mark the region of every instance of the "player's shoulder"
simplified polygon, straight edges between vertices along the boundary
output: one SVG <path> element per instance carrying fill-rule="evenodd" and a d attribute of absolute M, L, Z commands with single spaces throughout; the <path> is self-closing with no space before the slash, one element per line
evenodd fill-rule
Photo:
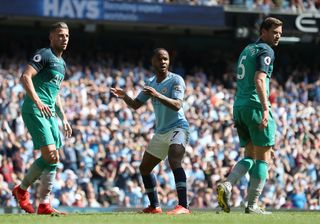
<path fill-rule="evenodd" d="M 37 49 L 34 53 L 32 57 L 33 61 L 38 62 L 39 62 L 44 59 L 48 57 L 49 57 L 50 53 L 51 52 L 49 48 L 39 48 L 41 49 Z"/>
<path fill-rule="evenodd" d="M 262 50 L 272 54 L 273 56 L 274 52 L 274 51 L 267 43 L 260 41 L 256 43 L 257 48 L 261 51 Z"/>
<path fill-rule="evenodd" d="M 35 52 L 35 54 L 46 55 L 50 54 L 51 52 L 50 48 L 39 48 L 41 49 L 37 49 Z"/>
<path fill-rule="evenodd" d="M 146 78 L 144 82 L 145 82 L 146 85 L 150 85 L 152 83 L 156 81 L 156 77 L 154 74 L 153 76 Z"/>
<path fill-rule="evenodd" d="M 171 80 L 172 78 L 172 81 L 179 82 L 184 82 L 183 78 L 179 75 L 175 73 L 171 72 L 170 71 L 168 75 Z"/>

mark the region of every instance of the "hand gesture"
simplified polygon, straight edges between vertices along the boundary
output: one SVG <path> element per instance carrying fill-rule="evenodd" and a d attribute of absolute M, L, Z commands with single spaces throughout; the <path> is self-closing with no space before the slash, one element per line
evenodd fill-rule
<path fill-rule="evenodd" d="M 153 97 L 156 97 L 156 99 L 159 95 L 159 93 L 153 88 L 149 86 L 145 86 L 143 90 L 144 93 Z"/>
<path fill-rule="evenodd" d="M 46 105 L 40 100 L 35 103 L 40 112 L 42 116 L 49 117 L 53 116 L 51 111 L 49 107 L 49 106 Z"/>
<path fill-rule="evenodd" d="M 263 115 L 261 123 L 260 122 L 259 128 L 262 129 L 266 128 L 268 125 L 269 111 L 267 110 L 263 110 Z"/>
<path fill-rule="evenodd" d="M 63 120 L 63 124 L 64 132 L 65 137 L 70 138 L 72 134 L 72 130 L 71 126 L 67 120 Z"/>
<path fill-rule="evenodd" d="M 111 88 L 112 95 L 113 93 L 116 97 L 120 98 L 124 98 L 126 93 L 125 92 L 123 89 L 119 88 Z"/>

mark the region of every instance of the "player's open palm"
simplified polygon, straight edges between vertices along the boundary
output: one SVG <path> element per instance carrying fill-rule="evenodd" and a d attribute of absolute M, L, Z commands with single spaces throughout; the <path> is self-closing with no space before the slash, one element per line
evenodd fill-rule
<path fill-rule="evenodd" d="M 125 91 L 123 89 L 119 88 L 111 88 L 112 95 L 113 93 L 116 97 L 123 98 L 125 97 Z"/>

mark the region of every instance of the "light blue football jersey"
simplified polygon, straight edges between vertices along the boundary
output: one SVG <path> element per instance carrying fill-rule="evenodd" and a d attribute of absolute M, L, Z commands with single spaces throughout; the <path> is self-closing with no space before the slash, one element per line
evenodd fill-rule
<path fill-rule="evenodd" d="M 155 133 L 159 133 L 162 134 L 167 132 L 175 128 L 189 129 L 189 125 L 185 117 L 184 112 L 182 106 L 178 112 L 165 105 L 156 99 L 152 97 L 152 103 L 156 119 L 156 126 Z M 146 85 L 154 88 L 158 92 L 164 95 L 169 98 L 174 99 L 178 99 L 183 101 L 184 97 L 184 93 L 186 88 L 185 83 L 182 77 L 176 74 L 170 72 L 165 79 L 161 82 L 157 84 L 156 75 L 146 81 Z M 141 91 L 137 97 L 140 102 L 145 103 L 150 97 L 150 96 Z"/>

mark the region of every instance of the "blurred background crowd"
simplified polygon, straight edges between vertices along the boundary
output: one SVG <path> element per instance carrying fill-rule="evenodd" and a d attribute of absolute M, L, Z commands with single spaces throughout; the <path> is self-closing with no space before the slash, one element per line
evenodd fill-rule
<path fill-rule="evenodd" d="M 155 119 L 150 101 L 136 112 L 128 108 L 123 101 L 110 94 L 110 87 L 118 86 L 125 89 L 129 95 L 136 96 L 144 84 L 144 80 L 152 75 L 152 69 L 131 51 L 131 57 L 136 58 L 135 62 L 124 57 L 116 60 L 110 52 L 105 55 L 87 53 L 84 61 L 76 53 L 67 58 L 68 70 L 66 78 L 61 87 L 60 94 L 64 100 L 64 108 L 74 133 L 70 139 L 64 139 L 64 147 L 60 150 L 61 162 L 58 166 L 57 179 L 52 195 L 52 205 L 57 206 L 96 207 L 118 207 L 135 208 L 147 206 L 148 202 L 139 173 L 139 165 L 144 151 L 153 134 Z M 275 148 L 275 159 L 271 164 L 267 183 L 260 200 L 262 205 L 274 208 L 320 209 L 320 72 L 319 67 L 309 68 L 300 64 L 292 64 L 276 71 L 271 83 L 270 99 L 277 124 L 277 140 Z M 173 63 L 171 70 L 184 77 L 186 86 L 184 109 L 190 125 L 190 140 L 183 163 L 188 179 L 188 196 L 191 207 L 202 208 L 215 208 L 217 204 L 215 189 L 218 182 L 224 179 L 232 167 L 243 155 L 232 119 L 232 107 L 235 91 L 234 69 L 236 56 L 220 54 L 219 61 L 226 62 L 209 74 L 201 66 L 186 70 L 182 63 Z M 20 111 L 25 93 L 19 81 L 22 71 L 27 62 L 25 52 L 15 50 L 16 54 L 1 55 L 0 60 L 0 206 L 17 206 L 11 195 L 11 188 L 20 182 L 34 160 L 39 154 L 33 148 L 31 137 L 23 123 Z M 174 179 L 167 162 L 163 161 L 154 171 L 157 177 L 159 197 L 163 207 L 172 207 L 177 204 Z M 239 206 L 246 196 L 246 188 L 249 176 L 245 176 L 233 189 L 232 206 Z M 30 189 L 33 203 L 38 203 L 38 182 Z"/>
<path fill-rule="evenodd" d="M 310 12 L 319 12 L 320 8 L 320 0 L 132 0 L 128 2 L 156 3 L 167 4 L 181 4 L 197 6 L 222 6 L 241 7 L 250 10 L 261 10 L 267 13 L 271 10 L 274 10 L 282 12 L 291 12 L 295 13 Z"/>

